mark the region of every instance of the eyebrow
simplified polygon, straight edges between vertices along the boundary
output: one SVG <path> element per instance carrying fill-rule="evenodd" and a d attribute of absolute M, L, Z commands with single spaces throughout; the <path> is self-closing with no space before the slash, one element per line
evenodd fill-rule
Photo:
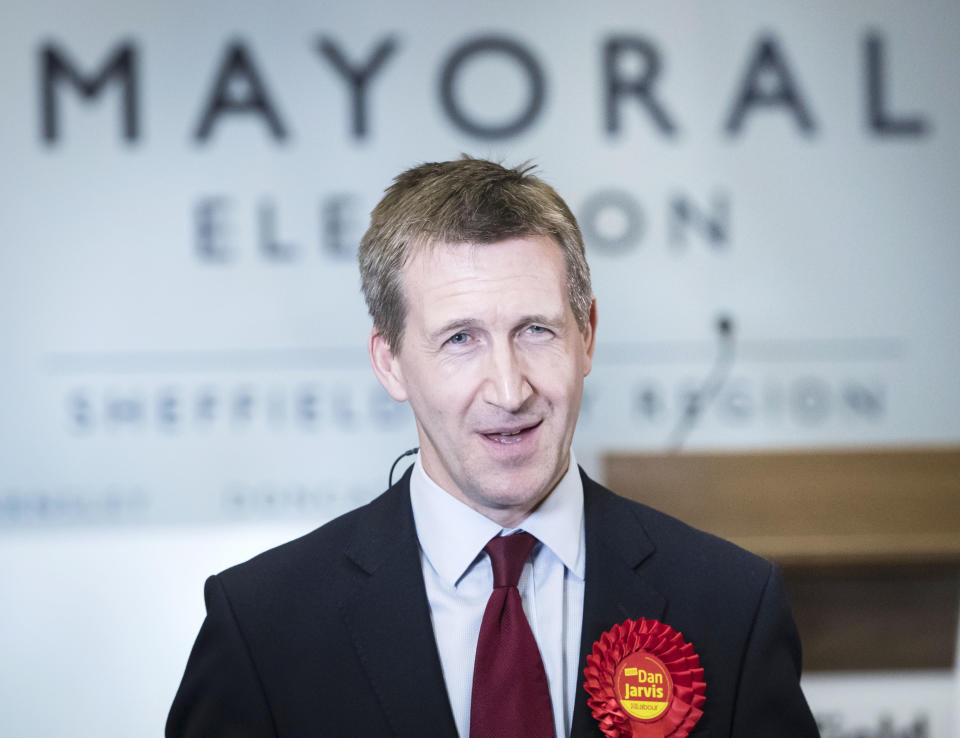
<path fill-rule="evenodd" d="M 518 323 L 518 325 L 538 324 L 553 328 L 557 328 L 561 326 L 563 322 L 562 316 L 549 316 L 541 314 L 535 314 L 523 317 Z"/>
<path fill-rule="evenodd" d="M 438 340 L 447 334 L 475 328 L 482 326 L 482 321 L 470 318 L 457 318 L 449 321 L 436 330 L 427 335 L 432 342 Z M 517 327 L 532 324 L 538 324 L 553 328 L 559 328 L 562 324 L 562 317 L 539 314 L 532 314 L 521 317 L 516 323 Z"/>
<path fill-rule="evenodd" d="M 461 318 L 456 318 L 448 322 L 438 329 L 428 334 L 428 338 L 432 341 L 438 340 L 447 334 L 456 331 L 478 327 L 481 323 L 477 319 Z"/>

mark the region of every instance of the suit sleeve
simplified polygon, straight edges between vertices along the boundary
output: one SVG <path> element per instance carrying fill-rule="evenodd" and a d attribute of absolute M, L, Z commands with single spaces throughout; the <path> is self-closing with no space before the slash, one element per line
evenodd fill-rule
<path fill-rule="evenodd" d="M 261 682 L 221 580 L 215 575 L 206 580 L 204 592 L 207 614 L 190 655 L 184 675 L 168 716 L 165 732 L 166 738 L 216 738 L 220 736 L 234 738 L 274 738 L 276 732 Z"/>
<path fill-rule="evenodd" d="M 819 732 L 799 684 L 801 669 L 801 651 L 799 637 L 783 588 L 779 570 L 772 564 L 752 626 L 741 669 L 734 710 L 731 735 L 737 738 L 754 738 L 758 736 L 776 736 L 780 738 L 818 738 Z"/>

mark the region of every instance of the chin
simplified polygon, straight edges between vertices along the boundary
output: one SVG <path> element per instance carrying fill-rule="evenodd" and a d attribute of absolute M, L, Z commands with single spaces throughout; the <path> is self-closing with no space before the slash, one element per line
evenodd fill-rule
<path fill-rule="evenodd" d="M 494 505 L 505 509 L 514 508 L 528 508 L 532 509 L 546 497 L 552 485 L 542 479 L 537 480 L 515 479 L 511 482 L 498 479 L 495 484 L 480 489 L 479 493 Z"/>

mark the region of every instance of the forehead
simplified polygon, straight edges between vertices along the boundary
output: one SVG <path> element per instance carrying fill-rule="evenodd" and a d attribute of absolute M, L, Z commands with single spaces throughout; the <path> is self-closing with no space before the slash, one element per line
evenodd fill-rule
<path fill-rule="evenodd" d="M 424 319 L 449 309 L 485 308 L 520 309 L 535 303 L 545 309 L 555 302 L 554 309 L 561 309 L 566 300 L 566 270 L 562 251 L 552 239 L 540 235 L 485 244 L 441 244 L 419 248 L 404 268 L 404 287 L 410 311 L 424 311 Z"/>

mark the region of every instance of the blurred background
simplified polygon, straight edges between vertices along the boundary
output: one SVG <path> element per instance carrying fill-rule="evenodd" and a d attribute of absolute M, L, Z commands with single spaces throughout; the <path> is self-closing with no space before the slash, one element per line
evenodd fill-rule
<path fill-rule="evenodd" d="M 597 353 L 574 446 L 581 465 L 613 487 L 743 543 L 785 566 L 807 652 L 804 687 L 826 738 L 960 737 L 960 685 L 956 672 L 960 551 L 960 207 L 960 3 L 887 0 L 597 2 L 211 2 L 5 0 L 0 28 L 0 552 L 0 708 L 6 736 L 158 736 L 203 615 L 204 577 L 306 531 L 380 493 L 394 457 L 417 442 L 409 409 L 392 403 L 373 378 L 364 350 L 369 326 L 354 256 L 369 211 L 396 173 L 418 163 L 470 154 L 515 164 L 530 159 L 571 205 L 584 231 L 600 313 Z"/>

